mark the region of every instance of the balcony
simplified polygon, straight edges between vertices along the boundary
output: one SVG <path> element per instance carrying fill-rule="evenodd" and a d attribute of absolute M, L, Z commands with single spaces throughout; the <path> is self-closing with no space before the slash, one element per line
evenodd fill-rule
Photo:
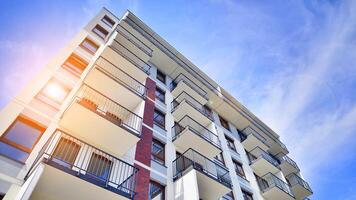
<path fill-rule="evenodd" d="M 121 67 L 121 69 L 129 74 L 139 81 L 144 82 L 148 76 L 149 75 L 151 66 L 148 62 L 148 58 L 144 60 L 138 56 L 123 45 L 118 42 L 114 40 L 108 44 L 110 45 L 106 47 L 105 47 L 102 54 L 102 57 L 106 58 L 106 59 L 111 61 L 114 65 L 117 65 Z"/>
<path fill-rule="evenodd" d="M 213 119 L 211 111 L 206 107 L 201 104 L 190 95 L 185 92 L 181 92 L 172 102 L 172 113 L 177 122 L 178 121 L 181 120 L 188 112 L 189 116 L 199 123 L 203 125 L 204 126 L 206 126 L 213 121 Z"/>
<path fill-rule="evenodd" d="M 135 187 L 136 176 L 138 169 L 131 165 L 115 157 L 60 130 L 56 130 L 45 144 L 29 171 L 26 177 L 26 182 L 23 186 L 34 184 L 34 189 L 30 198 L 31 200 L 50 199 L 60 200 L 61 199 L 113 199 L 118 200 L 133 199 L 135 195 L 134 191 Z"/>
<path fill-rule="evenodd" d="M 288 184 L 283 181 L 276 176 L 271 173 L 269 173 L 260 178 L 258 176 L 257 181 L 262 192 L 264 197 L 267 199 L 276 200 L 274 199 L 287 200 L 293 200 L 295 199 L 293 194 Z"/>
<path fill-rule="evenodd" d="M 279 164 L 279 162 L 269 154 L 265 151 L 258 147 L 255 148 L 249 152 L 248 151 L 248 156 L 250 160 L 250 165 L 253 169 L 256 174 L 260 176 L 261 176 L 268 173 L 276 173 L 280 171 Z"/>
<path fill-rule="evenodd" d="M 292 173 L 298 173 L 300 170 L 296 162 L 294 161 L 286 155 L 282 154 L 278 154 L 276 157 L 279 159 L 280 163 L 280 167 L 284 175 L 286 176 Z"/>
<path fill-rule="evenodd" d="M 211 159 L 217 155 L 221 152 L 221 145 L 217 135 L 213 133 L 193 119 L 188 116 L 185 116 L 178 122 L 172 127 L 173 136 L 172 140 L 176 147 L 182 152 L 186 151 L 190 148 L 193 148 L 202 154 L 206 156 Z"/>
<path fill-rule="evenodd" d="M 181 185 L 186 185 L 187 191 L 183 189 L 183 191 L 176 191 L 176 197 L 178 193 L 182 193 L 186 192 L 191 193 L 196 188 L 191 188 L 197 185 L 199 199 L 209 200 L 213 200 L 217 199 L 221 197 L 230 191 L 232 187 L 231 182 L 229 175 L 229 171 L 224 167 L 209 159 L 197 152 L 192 149 L 188 149 L 188 150 L 178 157 L 173 161 L 173 179 L 176 185 L 180 185 L 180 186 L 175 188 L 185 188 Z M 196 172 L 196 178 L 190 174 Z"/>
<path fill-rule="evenodd" d="M 89 86 L 83 85 L 77 93 L 72 103 L 64 113 L 59 123 L 60 127 L 71 132 L 76 136 L 96 146 L 100 147 L 106 151 L 120 156 L 126 153 L 131 148 L 135 146 L 139 139 L 141 134 L 142 121 L 141 117 L 95 90 Z"/>
<path fill-rule="evenodd" d="M 289 182 L 293 191 L 295 195 L 296 199 L 303 199 L 309 196 L 313 193 L 308 183 L 301 178 L 301 177 L 294 173 L 290 174 L 291 175 L 286 176 L 287 181 Z"/>
<path fill-rule="evenodd" d="M 285 154 L 285 155 L 289 153 L 289 151 L 284 143 L 283 143 L 279 140 L 272 140 L 270 143 L 270 147 L 269 152 L 270 152 L 274 155 L 276 155 L 280 153 Z"/>
<path fill-rule="evenodd" d="M 146 87 L 140 82 L 121 69 L 122 65 L 115 65 L 104 57 L 99 57 L 96 62 L 93 69 L 89 73 L 85 80 L 86 84 L 94 88 L 102 93 L 106 96 L 121 104 L 129 109 L 133 109 L 139 105 L 144 99 L 146 95 Z M 126 98 L 121 98 L 124 96 Z"/>
<path fill-rule="evenodd" d="M 176 97 L 181 93 L 185 91 L 185 92 L 189 94 L 201 104 L 203 105 L 207 103 L 208 99 L 207 97 L 207 93 L 200 87 L 193 82 L 193 81 L 188 78 L 183 74 L 179 74 L 172 82 L 170 86 L 170 89 L 173 96 Z"/>
<path fill-rule="evenodd" d="M 244 133 L 239 136 L 243 136 L 241 138 L 241 142 L 246 150 L 249 151 L 250 151 L 256 147 L 260 147 L 262 150 L 266 151 L 269 149 L 269 145 L 266 138 L 265 138 L 252 128 L 253 127 L 247 126 L 242 132 Z"/>

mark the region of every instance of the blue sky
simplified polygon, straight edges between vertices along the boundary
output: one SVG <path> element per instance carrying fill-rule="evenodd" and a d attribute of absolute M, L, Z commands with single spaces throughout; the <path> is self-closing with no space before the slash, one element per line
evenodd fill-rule
<path fill-rule="evenodd" d="M 0 0 L 0 94 L 0 107 L 2 107 L 50 60 L 101 7 L 105 6 L 118 16 L 122 15 L 126 9 L 130 9 L 158 33 L 232 94 L 277 132 L 290 149 L 290 156 L 299 163 L 305 178 L 311 185 L 314 191 L 313 199 L 328 199 L 339 200 L 356 199 L 356 26 L 356 1 L 320 1 L 312 0 L 278 1 L 228 0 L 159 2 L 159 1 L 74 1 L 36 1 Z"/>

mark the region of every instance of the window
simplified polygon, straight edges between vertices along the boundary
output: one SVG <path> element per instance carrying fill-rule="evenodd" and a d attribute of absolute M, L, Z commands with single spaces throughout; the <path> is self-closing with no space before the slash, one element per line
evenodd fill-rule
<path fill-rule="evenodd" d="M 242 192 L 244 200 L 253 200 L 252 194 L 251 193 L 244 190 L 242 190 Z"/>
<path fill-rule="evenodd" d="M 235 170 L 237 174 L 238 175 L 243 178 L 245 179 L 245 174 L 241 163 L 237 162 L 236 160 L 232 160 L 235 168 Z"/>
<path fill-rule="evenodd" d="M 221 164 L 225 166 L 224 158 L 223 157 L 222 152 L 219 152 L 221 153 L 216 156 L 215 155 L 215 159 L 221 163 Z"/>
<path fill-rule="evenodd" d="M 223 118 L 220 116 L 219 117 L 219 118 L 221 126 L 222 126 L 226 129 L 230 131 L 229 125 L 227 121 Z"/>
<path fill-rule="evenodd" d="M 66 60 L 62 66 L 65 69 L 71 73 L 77 76 L 80 76 L 81 74 L 87 66 L 89 64 L 81 58 L 75 54 L 71 54 L 69 58 Z"/>
<path fill-rule="evenodd" d="M 157 87 L 156 88 L 155 95 L 157 99 L 163 103 L 165 103 L 165 91 L 164 91 L 161 89 Z"/>
<path fill-rule="evenodd" d="M 91 40 L 87 38 L 85 38 L 83 42 L 80 45 L 81 47 L 91 54 L 94 55 L 97 50 L 98 50 L 99 46 Z"/>
<path fill-rule="evenodd" d="M 100 20 L 103 22 L 111 28 L 114 26 L 115 22 L 110 18 L 106 15 Z"/>
<path fill-rule="evenodd" d="M 152 142 L 151 155 L 151 159 L 161 164 L 161 165 L 165 165 L 165 145 L 161 142 L 155 139 L 154 138 Z"/>
<path fill-rule="evenodd" d="M 232 191 L 228 193 L 223 197 L 227 200 L 234 200 L 234 196 Z"/>
<path fill-rule="evenodd" d="M 165 84 L 166 82 L 166 75 L 162 72 L 158 70 L 157 71 L 157 75 L 156 76 L 157 80 L 158 80 Z"/>
<path fill-rule="evenodd" d="M 165 198 L 165 187 L 162 185 L 156 182 L 151 180 L 149 186 L 149 200 L 164 200 Z"/>
<path fill-rule="evenodd" d="M 44 87 L 38 94 L 36 97 L 38 99 L 45 103 L 46 103 L 51 106 L 58 109 L 60 106 L 64 101 L 70 91 L 70 88 L 63 83 L 57 79 L 56 78 L 52 78 Z"/>
<path fill-rule="evenodd" d="M 80 149 L 80 145 L 69 139 L 63 138 L 61 138 L 53 154 L 54 160 L 56 162 L 61 165 L 71 168 L 74 164 Z"/>
<path fill-rule="evenodd" d="M 22 116 L 19 116 L 6 131 L 0 138 L 0 154 L 10 158 L 21 162 L 25 162 L 27 158 L 45 130 L 46 128 Z"/>
<path fill-rule="evenodd" d="M 153 119 L 155 124 L 159 126 L 164 129 L 165 129 L 165 114 L 160 111 L 157 109 L 155 109 L 154 112 L 154 117 Z"/>
<path fill-rule="evenodd" d="M 225 135 L 226 141 L 227 139 L 227 144 L 230 149 L 236 152 L 236 148 L 234 142 L 235 141 L 231 138 Z"/>
<path fill-rule="evenodd" d="M 112 163 L 109 159 L 101 155 L 94 153 L 93 153 L 90 160 L 87 172 L 88 172 L 96 177 L 101 178 L 99 179 L 107 180 L 109 177 L 110 172 Z"/>
<path fill-rule="evenodd" d="M 106 37 L 109 33 L 109 32 L 99 25 L 96 25 L 92 31 L 98 36 L 103 39 L 107 38 Z"/>

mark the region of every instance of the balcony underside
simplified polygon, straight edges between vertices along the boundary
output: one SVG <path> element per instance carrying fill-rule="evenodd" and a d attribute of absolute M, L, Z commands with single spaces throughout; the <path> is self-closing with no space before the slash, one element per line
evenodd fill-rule
<path fill-rule="evenodd" d="M 280 167 L 284 175 L 286 176 L 292 173 L 296 173 L 299 172 L 299 169 L 295 168 L 294 166 L 290 164 L 286 161 L 282 161 L 280 165 Z"/>
<path fill-rule="evenodd" d="M 76 175 L 75 171 L 66 172 L 47 164 L 41 164 L 44 165 L 42 174 L 41 174 L 32 194 L 29 200 L 40 200 L 44 199 L 51 200 L 78 199 L 94 200 L 101 199 L 124 200 L 130 199 L 128 194 L 124 192 L 111 187 L 103 188 L 106 184 L 102 182 L 98 182 L 94 183 L 89 175 L 84 175 L 82 174 L 78 176 Z M 100 186 L 95 184 L 102 184 Z"/>
<path fill-rule="evenodd" d="M 296 199 L 300 200 L 298 199 L 303 199 L 311 195 L 313 193 L 311 192 L 307 189 L 301 185 L 299 184 L 295 184 L 297 185 L 293 185 L 291 188 L 296 198 Z"/>
<path fill-rule="evenodd" d="M 59 124 L 63 130 L 67 130 L 77 137 L 102 149 L 107 152 L 117 155 L 121 156 L 127 152 L 131 148 L 137 144 L 139 137 L 132 132 L 129 127 L 121 123 L 120 126 L 114 122 L 110 121 L 103 116 L 90 109 L 83 106 L 76 102 L 75 101 L 68 109 L 64 114 Z"/>
<path fill-rule="evenodd" d="M 119 53 L 115 52 L 112 48 L 108 47 L 106 47 L 103 52 L 101 56 L 102 56 L 114 64 L 120 66 L 122 70 L 123 70 L 139 81 L 142 82 L 144 82 L 148 76 L 148 74 L 144 72 L 144 71 L 133 64 L 125 58 L 120 55 Z M 145 66 L 140 66 L 143 67 Z"/>
<path fill-rule="evenodd" d="M 286 154 L 285 155 L 289 153 L 289 151 L 281 146 L 281 145 L 276 142 L 275 142 L 271 140 L 270 140 L 269 144 L 271 144 L 269 151 L 271 153 L 274 155 L 276 155 L 280 153 Z"/>
<path fill-rule="evenodd" d="M 295 200 L 295 198 L 291 196 L 287 193 L 277 187 L 273 187 L 269 189 L 263 193 L 263 195 L 266 199 L 271 200 Z"/>
<path fill-rule="evenodd" d="M 188 128 L 184 129 L 180 134 L 173 142 L 178 149 L 182 152 L 184 152 L 190 148 L 194 149 L 195 150 L 205 156 L 211 159 L 217 155 L 221 152 L 220 148 L 219 148 L 200 136 L 193 132 Z"/>
<path fill-rule="evenodd" d="M 120 31 L 115 38 L 116 41 L 120 43 L 120 44 L 124 46 L 136 55 L 143 60 L 149 60 L 150 56 L 145 52 L 141 49 L 136 46 L 133 42 L 129 41 L 126 37 L 130 37 L 128 38 L 133 39 L 133 37 L 126 34 L 126 36 Z M 138 44 L 137 42 L 136 44 Z"/>
<path fill-rule="evenodd" d="M 200 124 L 204 126 L 206 126 L 212 122 L 209 118 L 199 111 L 185 101 L 183 100 L 174 110 L 172 114 L 176 120 L 177 121 L 181 120 L 183 117 L 187 115 L 196 121 Z"/>
<path fill-rule="evenodd" d="M 200 199 L 209 200 L 214 200 L 218 199 L 223 196 L 227 193 L 231 191 L 231 189 L 220 183 L 216 181 L 204 174 L 198 171 L 197 172 L 197 179 L 198 183 L 199 195 Z"/>
<path fill-rule="evenodd" d="M 205 105 L 207 103 L 207 99 L 204 98 L 204 97 L 189 86 L 183 81 L 180 81 L 177 85 L 172 92 L 172 94 L 175 98 L 176 97 L 183 92 L 185 92 L 187 93 L 200 103 L 201 105 Z"/>
<path fill-rule="evenodd" d="M 247 137 L 242 143 L 244 147 L 247 151 L 251 151 L 252 150 L 256 147 L 260 147 L 262 150 L 267 151 L 269 148 L 266 144 L 260 141 L 257 137 L 252 134 L 249 134 Z"/>
<path fill-rule="evenodd" d="M 269 162 L 265 159 L 261 157 L 259 158 L 251 163 L 251 166 L 256 174 L 259 176 L 262 176 L 270 172 L 270 173 L 274 174 L 281 170 L 274 165 Z"/>
<path fill-rule="evenodd" d="M 122 84 L 128 84 L 130 83 L 125 83 L 121 84 L 111 78 L 103 72 L 96 68 L 94 68 L 88 75 L 86 79 L 85 78 L 85 83 L 92 87 L 96 90 L 101 92 L 104 95 L 117 102 L 130 110 L 134 110 L 139 104 L 139 103 L 143 102 L 143 98 L 129 89 L 130 86 L 125 86 Z"/>

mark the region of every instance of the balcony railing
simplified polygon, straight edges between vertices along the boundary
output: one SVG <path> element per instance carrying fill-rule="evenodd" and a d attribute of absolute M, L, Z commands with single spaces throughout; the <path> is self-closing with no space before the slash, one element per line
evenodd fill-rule
<path fill-rule="evenodd" d="M 185 102 L 201 113 L 205 116 L 212 121 L 213 121 L 212 112 L 208 109 L 202 105 L 190 95 L 183 91 L 183 92 L 178 95 L 172 102 L 171 104 L 172 108 L 172 112 L 174 112 L 177 107 L 182 103 Z"/>
<path fill-rule="evenodd" d="M 278 160 L 265 151 L 259 147 L 257 147 L 255 148 L 249 152 L 248 151 L 248 156 L 250 160 L 250 165 L 259 159 L 264 159 L 266 160 L 273 165 L 278 168 L 279 168 L 279 164 Z"/>
<path fill-rule="evenodd" d="M 153 50 L 145 44 L 138 38 L 129 31 L 124 27 L 120 25 L 119 25 L 117 29 L 117 32 L 133 44 L 138 48 L 148 55 L 151 56 L 152 56 L 152 54 Z"/>
<path fill-rule="evenodd" d="M 185 75 L 181 73 L 171 82 L 170 87 L 170 91 L 173 91 L 175 89 L 179 82 L 183 82 L 204 98 L 207 100 L 208 100 L 207 96 L 207 92 L 202 89 L 202 88 L 197 85 L 191 80 L 185 76 Z"/>
<path fill-rule="evenodd" d="M 276 187 L 293 197 L 294 197 L 294 195 L 290 187 L 287 183 L 280 179 L 276 176 L 271 173 L 269 173 L 260 178 L 257 178 L 258 183 L 262 192 L 265 192 L 274 187 Z"/>
<path fill-rule="evenodd" d="M 243 137 L 241 137 L 241 142 L 242 142 L 246 139 L 247 139 L 248 136 L 251 135 L 255 136 L 256 138 L 267 146 L 269 147 L 270 145 L 268 143 L 266 138 L 261 135 L 255 130 L 251 127 L 250 126 L 246 127 L 242 132 L 244 133 L 239 135 Z"/>
<path fill-rule="evenodd" d="M 276 157 L 279 158 L 280 163 L 285 162 L 289 163 L 291 165 L 295 168 L 299 170 L 299 168 L 296 162 L 286 155 L 285 155 L 282 153 L 279 154 L 278 153 Z"/>
<path fill-rule="evenodd" d="M 179 137 L 182 132 L 186 129 L 188 129 L 199 136 L 206 140 L 213 145 L 219 148 L 221 148 L 221 145 L 217 135 L 212 132 L 202 125 L 198 123 L 198 122 L 186 115 L 178 122 L 172 127 L 172 131 L 173 135 L 172 140 L 173 141 Z"/>
<path fill-rule="evenodd" d="M 173 170 L 174 180 L 176 180 L 181 177 L 183 176 L 187 169 L 192 168 L 204 174 L 213 179 L 230 188 L 232 187 L 231 182 L 231 181 L 228 170 L 220 165 L 209 159 L 197 152 L 192 149 L 188 149 L 188 150 L 178 157 L 173 161 Z"/>
<path fill-rule="evenodd" d="M 140 82 L 121 69 L 120 68 L 119 66 L 115 65 L 104 57 L 99 57 L 99 58 L 95 64 L 96 68 L 108 76 L 112 79 L 125 87 L 134 93 L 143 98 L 146 96 L 146 87 Z"/>
<path fill-rule="evenodd" d="M 107 97 L 86 84 L 84 84 L 79 90 L 75 98 L 76 102 L 106 119 L 118 126 L 127 130 L 138 136 L 142 135 L 141 134 L 142 122 L 143 121 L 141 117 L 124 107 L 119 104 L 113 100 Z"/>
<path fill-rule="evenodd" d="M 114 38 L 114 43 L 109 46 L 110 48 L 119 54 L 134 65 L 140 69 L 145 73 L 149 75 L 150 73 L 150 71 L 151 65 L 140 58 L 134 53 L 128 49 L 118 41 L 115 39 Z M 116 44 L 119 47 L 115 47 Z"/>
<path fill-rule="evenodd" d="M 74 137 L 60 130 L 56 130 L 48 140 L 39 153 L 35 161 L 31 167 L 26 177 L 26 179 L 34 172 L 38 165 L 42 162 L 89 182 L 103 188 L 131 199 L 135 196 L 135 188 L 136 176 L 138 169 L 122 160 Z"/>
<path fill-rule="evenodd" d="M 304 187 L 306 189 L 312 193 L 312 190 L 308 183 L 301 178 L 301 177 L 294 173 L 291 174 L 286 177 L 286 178 L 290 184 L 292 186 L 296 185 L 300 185 Z"/>

